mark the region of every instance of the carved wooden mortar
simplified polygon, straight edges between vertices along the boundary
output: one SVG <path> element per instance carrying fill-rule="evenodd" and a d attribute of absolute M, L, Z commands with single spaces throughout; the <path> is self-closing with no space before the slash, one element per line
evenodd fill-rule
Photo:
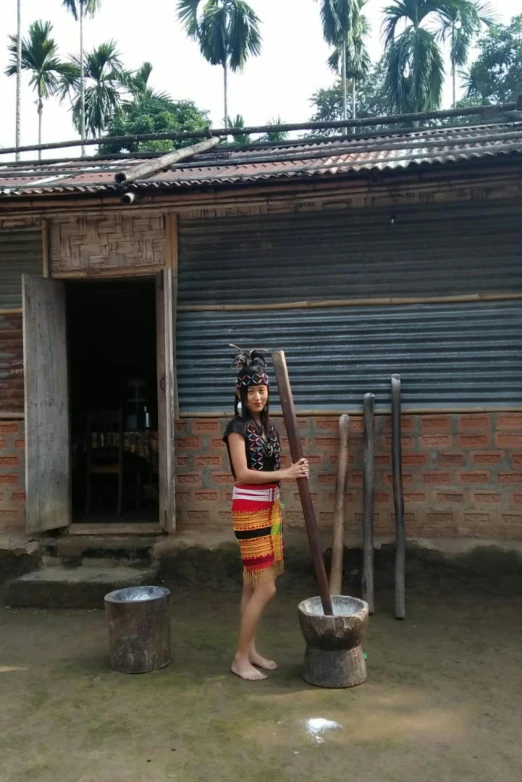
<path fill-rule="evenodd" d="M 300 603 L 298 607 L 298 613 L 301 629 L 307 645 L 304 658 L 303 677 L 310 684 L 326 688 L 345 688 L 362 684 L 367 678 L 366 666 L 361 645 L 367 630 L 369 613 L 366 601 L 347 596 L 333 595 L 332 600 L 334 616 L 326 616 L 323 611 L 320 597 L 312 597 Z"/>

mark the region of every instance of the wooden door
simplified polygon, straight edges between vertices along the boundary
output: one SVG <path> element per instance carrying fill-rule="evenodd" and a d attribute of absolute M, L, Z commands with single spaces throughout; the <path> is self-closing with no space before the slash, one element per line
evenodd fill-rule
<path fill-rule="evenodd" d="M 158 398 L 158 445 L 159 467 L 159 499 L 160 525 L 168 532 L 173 532 L 176 527 L 175 475 L 174 461 L 175 441 L 174 435 L 175 431 L 175 342 L 174 338 L 175 304 L 177 295 L 175 274 L 173 268 L 167 268 L 157 276 L 156 289 L 157 366 Z"/>
<path fill-rule="evenodd" d="M 29 532 L 39 532 L 68 526 L 71 518 L 70 478 L 70 432 L 65 290 L 64 283 L 35 276 L 23 275 L 23 319 L 25 387 L 26 489 L 26 525 Z"/>

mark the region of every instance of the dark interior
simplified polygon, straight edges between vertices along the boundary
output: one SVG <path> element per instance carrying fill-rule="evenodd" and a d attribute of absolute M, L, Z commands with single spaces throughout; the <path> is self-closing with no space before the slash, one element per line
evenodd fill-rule
<path fill-rule="evenodd" d="M 157 442 L 156 343 L 155 286 L 153 278 L 119 281 L 87 281 L 68 283 L 67 308 L 69 342 L 70 394 L 73 474 L 72 478 L 73 520 L 85 522 L 116 521 L 157 521 L 158 511 L 154 495 L 158 485 L 157 458 L 152 457 L 152 441 Z M 117 460 L 117 426 L 112 440 L 95 421 L 101 411 L 122 411 L 124 435 L 124 497 L 122 514 L 117 513 L 117 476 L 112 474 L 91 474 L 91 500 L 88 512 L 86 508 L 87 422 L 90 413 L 93 429 L 91 436 L 91 461 L 99 457 L 104 461 Z M 140 475 L 141 490 L 136 489 L 137 471 Z"/>

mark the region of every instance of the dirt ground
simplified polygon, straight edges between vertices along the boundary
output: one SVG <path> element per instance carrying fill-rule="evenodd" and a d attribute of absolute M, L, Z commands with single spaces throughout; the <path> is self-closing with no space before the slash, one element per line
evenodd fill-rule
<path fill-rule="evenodd" d="M 514 782 L 522 779 L 522 743 L 520 739 L 520 704 L 522 700 L 522 597 L 457 592 L 437 597 L 437 592 L 409 595 L 407 620 L 399 623 L 390 616 L 391 605 L 380 605 L 372 618 L 365 648 L 369 674 L 367 683 L 351 690 L 318 690 L 307 685 L 299 678 L 303 644 L 296 617 L 296 603 L 311 594 L 283 587 L 264 620 L 260 647 L 277 658 L 281 667 L 266 682 L 246 683 L 227 673 L 236 633 L 237 594 L 174 592 L 172 602 L 173 663 L 158 673 L 131 676 L 115 673 L 108 667 L 106 627 L 103 611 L 45 611 L 0 609 L 0 781 L 5 782 L 230 782 L 235 779 L 256 782 L 312 781 L 405 782 Z M 321 720 L 337 723 L 326 730 Z"/>

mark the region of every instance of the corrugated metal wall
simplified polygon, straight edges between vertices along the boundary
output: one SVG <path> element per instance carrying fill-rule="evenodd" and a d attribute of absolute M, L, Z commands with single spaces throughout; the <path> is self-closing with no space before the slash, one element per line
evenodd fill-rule
<path fill-rule="evenodd" d="M 22 307 L 22 285 L 21 280 L 22 274 L 29 274 L 42 275 L 42 246 L 41 231 L 38 229 L 18 230 L 0 231 L 0 309 L 13 309 Z"/>
<path fill-rule="evenodd" d="M 333 306 L 313 308 L 231 311 L 190 311 L 191 307 L 230 304 L 263 304 L 340 299 L 419 298 L 491 293 L 509 295 L 522 292 L 522 206 L 518 203 L 498 203 L 493 205 L 431 206 L 374 211 L 330 212 L 180 221 L 179 306 L 177 355 L 180 411 L 184 413 L 230 411 L 233 397 L 233 369 L 227 368 L 228 342 L 286 349 L 298 410 L 359 409 L 364 392 L 374 392 L 380 405 L 388 404 L 390 375 L 398 371 L 402 376 L 405 408 L 490 408 L 522 405 L 522 300 L 470 303 Z"/>
<path fill-rule="evenodd" d="M 520 405 L 522 398 L 522 302 L 492 302 L 476 304 L 424 305 L 268 310 L 259 313 L 223 312 L 183 312 L 179 316 L 177 356 L 180 412 L 219 412 L 232 410 L 235 374 L 228 357 L 232 352 L 227 343 L 285 349 L 296 405 L 300 409 L 334 410 L 359 408 L 365 392 L 374 392 L 379 406 L 389 406 L 390 375 L 397 372 L 401 373 L 405 408 L 497 407 Z"/>
<path fill-rule="evenodd" d="M 521 261 L 522 257 L 522 204 L 516 203 L 499 212 L 498 206 L 412 208 L 408 211 L 324 212 L 180 221 L 180 256 L 179 305 L 256 303 L 392 297 L 427 297 L 489 292 L 522 291 Z"/>

